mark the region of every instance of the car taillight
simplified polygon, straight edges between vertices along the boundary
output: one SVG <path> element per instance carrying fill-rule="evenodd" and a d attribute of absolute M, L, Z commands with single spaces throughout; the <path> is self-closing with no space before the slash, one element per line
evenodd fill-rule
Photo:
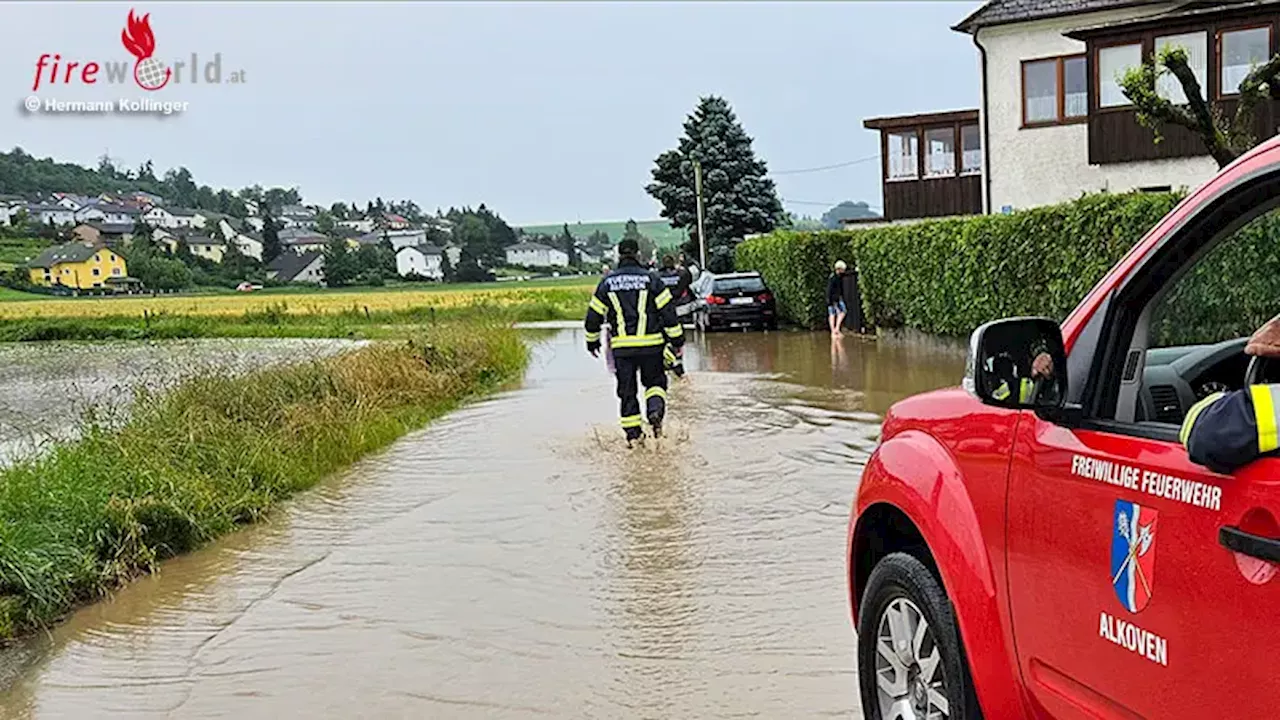
<path fill-rule="evenodd" d="M 762 303 L 766 303 L 772 299 L 772 295 L 766 292 L 761 294 L 757 296 L 757 300 Z"/>
<path fill-rule="evenodd" d="M 710 304 L 714 304 L 718 305 L 727 303 L 726 299 L 722 297 L 714 295 L 709 295 L 706 301 Z"/>

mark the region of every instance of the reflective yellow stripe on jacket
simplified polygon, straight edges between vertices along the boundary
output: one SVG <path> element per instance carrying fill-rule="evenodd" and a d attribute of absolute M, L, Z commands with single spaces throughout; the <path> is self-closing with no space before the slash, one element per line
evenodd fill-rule
<path fill-rule="evenodd" d="M 617 348 L 629 348 L 659 346 L 665 344 L 665 339 L 663 335 L 659 333 L 650 334 L 619 336 L 611 340 L 612 347 Z"/>
<path fill-rule="evenodd" d="M 1223 397 L 1225 393 L 1221 392 L 1216 392 L 1200 400 L 1191 407 L 1186 415 L 1181 428 L 1179 438 L 1184 447 L 1187 443 L 1192 429 L 1200 414 L 1210 405 Z"/>
<path fill-rule="evenodd" d="M 1280 448 L 1280 431 L 1277 426 L 1276 408 L 1280 406 L 1280 387 L 1272 385 L 1252 385 L 1250 391 L 1257 426 L 1258 442 L 1258 449 L 1260 454 L 1268 453 Z"/>
<path fill-rule="evenodd" d="M 641 335 L 645 334 L 647 329 L 647 305 L 649 297 L 649 291 L 640 289 L 638 298 L 637 309 L 638 316 L 636 334 Z"/>
<path fill-rule="evenodd" d="M 1034 381 L 1028 378 L 1021 378 L 1020 397 L 1020 403 L 1026 404 L 1032 400 L 1035 389 Z"/>
<path fill-rule="evenodd" d="M 669 289 L 665 288 L 655 297 L 655 304 L 658 309 L 664 308 L 672 299 Z"/>
<path fill-rule="evenodd" d="M 616 329 L 618 338 L 622 338 L 627 336 L 626 323 L 620 302 L 617 293 L 610 291 L 609 297 L 616 314 L 616 322 L 618 326 Z M 618 345 L 615 342 L 615 347 Z"/>
<path fill-rule="evenodd" d="M 607 308 L 599 298 L 593 295 L 590 299 L 589 304 L 589 309 L 604 317 L 607 312 Z"/>

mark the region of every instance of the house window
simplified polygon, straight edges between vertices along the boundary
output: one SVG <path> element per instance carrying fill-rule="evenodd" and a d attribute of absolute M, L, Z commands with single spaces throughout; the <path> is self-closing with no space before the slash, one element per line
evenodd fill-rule
<path fill-rule="evenodd" d="M 1024 125 L 1056 122 L 1058 118 L 1058 59 L 1023 63 Z"/>
<path fill-rule="evenodd" d="M 1063 87 L 1063 119 L 1083 118 L 1088 114 L 1087 65 L 1085 55 L 1062 58 Z"/>
<path fill-rule="evenodd" d="M 918 178 L 918 136 L 915 131 L 907 132 L 890 133 L 887 137 L 888 149 L 888 176 L 890 180 L 913 179 Z"/>
<path fill-rule="evenodd" d="M 1086 65 L 1084 56 L 1067 56 L 1024 62 L 1022 66 L 1023 76 L 1023 125 L 1056 124 L 1087 116 L 1087 96 Z"/>
<path fill-rule="evenodd" d="M 1266 62 L 1270 56 L 1271 34 L 1270 27 L 1252 28 L 1222 32 L 1219 37 L 1220 73 L 1220 95 L 1236 94 L 1243 80 L 1255 67 Z"/>
<path fill-rule="evenodd" d="M 981 137 L 978 124 L 962 126 L 961 131 L 962 163 L 961 174 L 980 173 L 982 168 Z"/>
<path fill-rule="evenodd" d="M 945 127 L 943 128 L 933 128 L 925 130 L 926 161 L 925 176 L 934 177 L 944 177 L 954 175 L 956 171 L 955 162 L 956 158 L 955 147 L 955 127 Z"/>
<path fill-rule="evenodd" d="M 101 273 L 100 268 L 95 267 L 93 268 L 92 269 L 92 275 L 96 276 L 100 276 Z"/>
<path fill-rule="evenodd" d="M 1131 104 L 1121 88 L 1120 80 L 1129 69 L 1141 65 L 1142 59 L 1142 45 L 1136 43 L 1129 45 L 1123 45 L 1100 48 L 1097 55 L 1098 64 L 1099 107 L 1105 108 L 1125 106 Z"/>
<path fill-rule="evenodd" d="M 115 276 L 120 276 L 122 273 L 120 268 L 117 267 L 112 269 L 112 275 Z"/>
<path fill-rule="evenodd" d="M 1168 48 L 1182 48 L 1187 54 L 1188 64 L 1201 88 L 1203 93 L 1207 98 L 1207 79 L 1208 67 L 1207 32 L 1192 32 L 1174 35 L 1156 37 L 1154 44 L 1156 56 Z M 1158 77 L 1156 89 L 1159 96 L 1175 104 L 1187 104 L 1187 99 L 1180 81 L 1170 73 L 1165 72 Z"/>

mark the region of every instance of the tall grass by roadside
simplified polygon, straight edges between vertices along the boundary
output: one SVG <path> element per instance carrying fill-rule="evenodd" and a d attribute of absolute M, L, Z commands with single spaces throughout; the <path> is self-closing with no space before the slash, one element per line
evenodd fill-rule
<path fill-rule="evenodd" d="M 199 338 L 274 337 L 379 338 L 411 336 L 419 327 L 456 321 L 481 322 L 524 322 L 582 318 L 590 291 L 551 298 L 529 298 L 517 303 L 493 303 L 480 298 L 474 304 L 439 308 L 427 306 L 398 309 L 372 310 L 354 306 L 340 311 L 306 312 L 282 302 L 252 309 L 238 316 L 211 316 L 164 313 L 131 316 L 119 315 L 67 317 L 31 317 L 16 319 L 0 319 L 0 342 L 140 340 L 161 340 Z"/>
<path fill-rule="evenodd" d="M 218 374 L 194 378 L 163 394 L 140 393 L 127 420 L 116 426 L 89 424 L 81 440 L 55 448 L 49 453 L 0 470 L 0 640 L 53 621 L 79 603 L 96 599 L 131 577 L 153 570 L 159 560 L 187 551 L 238 526 L 258 520 L 277 502 L 432 419 L 472 395 L 488 391 L 516 377 L 527 361 L 527 351 L 514 330 L 498 323 L 446 323 L 423 328 L 415 339 L 376 344 L 335 357 L 238 376 Z"/>

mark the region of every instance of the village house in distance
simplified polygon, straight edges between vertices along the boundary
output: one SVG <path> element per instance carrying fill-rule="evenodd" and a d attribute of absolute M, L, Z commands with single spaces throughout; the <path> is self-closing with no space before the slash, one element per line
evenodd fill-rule
<path fill-rule="evenodd" d="M 1185 48 L 1196 77 L 1215 106 L 1234 113 L 1237 88 L 1248 72 L 1280 51 L 1280 2 L 1159 2 L 1136 0 L 991 0 L 952 28 L 973 38 L 981 99 L 980 108 L 868 119 L 863 125 L 880 133 L 884 218 L 888 221 L 967 214 L 1000 213 L 1068 201 L 1090 192 L 1166 191 L 1197 186 L 1217 173 L 1217 165 L 1194 134 L 1182 127 L 1166 126 L 1163 141 L 1155 144 L 1153 131 L 1141 126 L 1117 79 L 1126 71 L 1171 45 Z M 1280 119 L 1273 101 L 1262 110 L 1256 131 L 1259 138 L 1275 135 Z M 1182 86 L 1172 77 L 1163 77 L 1156 90 L 1174 103 L 1181 100 Z"/>
<path fill-rule="evenodd" d="M 569 258 L 566 252 L 541 243 L 526 241 L 505 247 L 507 265 L 527 267 L 567 267 L 569 263 Z"/>
<path fill-rule="evenodd" d="M 61 286 L 77 290 L 101 289 L 113 285 L 123 285 L 127 278 L 127 268 L 124 258 L 105 246 L 79 242 L 75 242 L 47 249 L 29 263 L 29 279 L 32 284 L 43 287 Z"/>

